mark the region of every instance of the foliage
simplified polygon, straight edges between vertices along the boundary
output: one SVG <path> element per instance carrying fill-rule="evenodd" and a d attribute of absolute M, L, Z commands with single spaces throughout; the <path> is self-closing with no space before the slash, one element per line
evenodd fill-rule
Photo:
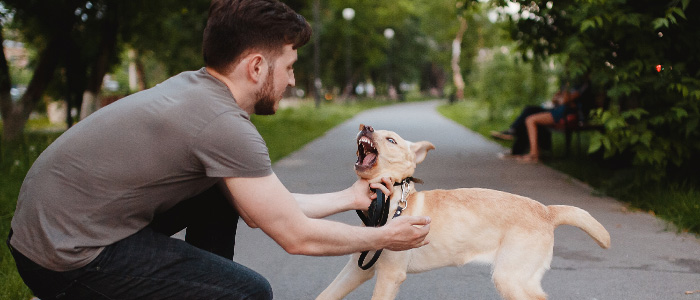
<path fill-rule="evenodd" d="M 313 32 L 321 40 L 321 77 L 325 90 L 332 91 L 346 84 L 345 64 L 347 57 L 346 48 L 350 47 L 351 74 L 353 83 L 371 82 L 377 87 L 383 89 L 390 77 L 393 82 L 414 82 L 418 80 L 420 67 L 427 58 L 427 41 L 425 33 L 420 30 L 418 14 L 421 3 L 406 0 L 394 1 L 385 0 L 373 1 L 360 0 L 348 1 L 333 0 L 321 2 L 321 32 Z M 313 47 L 307 45 L 299 50 L 299 60 L 295 69 L 298 86 L 306 90 L 312 90 L 313 78 Z M 314 23 L 310 0 L 300 4 L 298 10 L 310 23 Z M 341 11 L 347 7 L 355 10 L 355 17 L 350 21 L 343 19 Z M 393 28 L 395 35 L 390 41 L 383 35 L 386 28 Z"/>
<path fill-rule="evenodd" d="M 22 40 L 33 52 L 41 53 L 52 39 L 65 34 L 72 50 L 62 57 L 50 89 L 53 99 L 74 98 L 73 102 L 82 101 L 79 90 L 83 88 L 93 91 L 88 84 L 98 78 L 97 61 L 108 55 L 107 61 L 100 64 L 115 76 L 122 88 L 114 93 L 129 93 L 127 72 L 129 59 L 142 67 L 146 87 L 150 87 L 180 71 L 196 69 L 202 66 L 200 47 L 210 1 L 167 1 L 65 0 L 53 1 L 49 4 L 36 0 L 1 0 L 7 12 L 4 24 L 13 30 L 10 38 Z M 458 16 L 466 17 L 468 29 L 463 38 L 460 66 L 465 76 L 474 70 L 473 59 L 481 47 L 492 47 L 504 33 L 495 30 L 485 14 L 492 4 L 477 1 L 431 0 L 354 0 L 348 1 L 333 0 L 321 2 L 320 31 L 313 33 L 321 39 L 321 77 L 325 92 L 338 94 L 347 81 L 345 70 L 346 54 L 349 47 L 353 82 L 372 82 L 380 95 L 386 93 L 386 83 L 390 80 L 396 85 L 407 83 L 427 89 L 435 87 L 440 95 L 450 80 L 448 74 L 452 41 L 459 26 Z M 313 47 L 308 45 L 299 49 L 299 60 L 296 65 L 297 86 L 308 93 L 313 88 Z M 318 0 L 284 0 L 313 24 L 312 2 Z M 117 32 L 113 48 L 104 47 L 105 28 L 111 26 Z M 352 21 L 343 20 L 341 13 L 344 8 L 353 8 L 357 13 Z M 386 28 L 393 28 L 396 34 L 390 41 L 382 34 Z M 34 55 L 29 69 L 34 71 L 40 55 Z M 136 58 L 126 58 L 126 50 L 134 50 L 137 54 Z M 75 63 L 65 61 L 69 56 Z"/>
<path fill-rule="evenodd" d="M 472 86 L 471 91 L 473 97 L 483 100 L 488 106 L 488 116 L 490 120 L 510 120 L 516 116 L 525 105 L 540 105 L 548 100 L 553 93 L 554 87 L 552 83 L 556 71 L 544 66 L 538 61 L 525 61 L 512 54 L 510 48 L 505 46 L 488 49 L 482 49 L 478 60 L 479 64 L 475 71 L 470 74 L 469 80 Z"/>
<path fill-rule="evenodd" d="M 539 57 L 559 56 L 564 58 L 568 71 L 575 75 L 590 74 L 595 86 L 611 100 L 611 109 L 596 113 L 596 119 L 606 126 L 606 132 L 595 136 L 590 151 L 604 150 L 607 157 L 626 158 L 641 170 L 636 183 L 660 180 L 667 176 L 691 177 L 699 167 L 700 141 L 700 57 L 693 54 L 700 51 L 700 20 L 693 17 L 700 13 L 700 3 L 687 0 L 655 1 L 600 0 L 596 1 L 570 0 L 552 2 L 520 0 L 520 14 L 512 18 L 512 35 L 523 51 L 530 51 Z"/>
<path fill-rule="evenodd" d="M 152 86 L 171 76 L 184 71 L 197 69 L 203 66 L 203 61 L 201 53 L 202 34 L 206 23 L 210 1 L 205 0 L 191 1 L 152 0 L 150 1 L 138 1 L 130 11 L 130 16 L 123 30 L 123 40 L 129 47 L 138 51 L 140 61 L 145 64 L 152 64 L 147 69 L 148 83 Z"/>
<path fill-rule="evenodd" d="M 452 42 L 459 27 L 458 15 L 463 14 L 467 18 L 469 25 L 462 44 L 460 67 L 466 75 L 473 69 L 473 60 L 480 47 L 491 47 L 498 34 L 490 28 L 491 24 L 485 15 L 486 11 L 478 8 L 489 6 L 476 1 L 468 3 L 476 8 L 470 11 L 475 13 L 464 14 L 455 0 L 355 0 L 347 1 L 322 1 L 320 17 L 321 30 L 313 34 L 319 35 L 321 47 L 321 77 L 325 90 L 333 92 L 344 86 L 346 81 L 345 68 L 346 52 L 349 42 L 353 83 L 371 82 L 379 89 L 378 93 L 385 93 L 386 84 L 389 79 L 396 85 L 401 82 L 418 84 L 425 89 L 432 87 L 443 87 L 445 83 L 451 81 L 447 75 L 450 65 Z M 313 78 L 313 47 L 308 45 L 299 49 L 299 58 L 295 70 L 298 86 L 305 90 L 312 90 Z M 313 23 L 311 0 L 297 0 L 286 2 Z M 355 17 L 349 21 L 342 18 L 342 11 L 345 7 L 355 9 Z M 396 35 L 389 41 L 383 34 L 386 28 L 392 28 Z"/>

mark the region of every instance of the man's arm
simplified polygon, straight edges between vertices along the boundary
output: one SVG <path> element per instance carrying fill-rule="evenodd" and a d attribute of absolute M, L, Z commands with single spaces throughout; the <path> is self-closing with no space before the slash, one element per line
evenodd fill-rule
<path fill-rule="evenodd" d="M 372 199 L 376 199 L 376 194 L 369 188 L 376 189 L 381 189 L 387 196 L 391 195 L 391 189 L 386 187 L 391 187 L 393 184 L 389 178 L 382 178 L 383 184 L 379 183 L 370 184 L 367 180 L 359 179 L 350 187 L 344 190 L 338 192 L 321 194 L 292 194 L 296 200 L 304 214 L 308 217 L 313 218 L 323 218 L 338 213 L 350 210 L 360 210 L 367 209 L 371 203 Z"/>
<path fill-rule="evenodd" d="M 314 219 L 306 216 L 293 196 L 278 179 L 274 173 L 266 177 L 256 178 L 225 178 L 225 183 L 233 197 L 235 206 L 246 223 L 259 227 L 289 253 L 296 254 L 325 256 L 330 255 L 341 255 L 359 252 L 367 250 L 385 249 L 400 251 L 422 246 L 429 242 L 425 239 L 430 227 L 430 217 L 418 217 L 410 216 L 393 219 L 383 227 L 377 228 L 359 227 L 321 219 Z"/>

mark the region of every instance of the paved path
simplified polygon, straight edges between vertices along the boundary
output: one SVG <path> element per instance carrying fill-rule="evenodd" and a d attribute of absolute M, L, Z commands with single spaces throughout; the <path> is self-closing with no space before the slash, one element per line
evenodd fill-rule
<path fill-rule="evenodd" d="M 352 167 L 356 159 L 355 137 L 360 123 L 394 131 L 410 141 L 429 140 L 437 146 L 417 169 L 415 176 L 426 181 L 418 190 L 441 188 L 478 187 L 497 189 L 527 196 L 546 204 L 564 204 L 578 206 L 588 211 L 608 229 L 612 237 L 612 249 L 602 250 L 582 231 L 570 226 L 561 226 L 555 232 L 554 257 L 551 270 L 544 275 L 543 286 L 551 299 L 700 299 L 700 291 L 687 295 L 686 291 L 700 290 L 700 241 L 694 237 L 667 231 L 664 223 L 647 214 L 627 211 L 624 205 L 611 198 L 595 196 L 591 188 L 543 165 L 523 165 L 510 160 L 498 160 L 497 153 L 505 151 L 502 147 L 439 115 L 434 109 L 441 102 L 424 102 L 395 105 L 367 111 L 346 122 L 275 165 L 274 170 L 292 192 L 311 193 L 336 191 L 350 186 L 356 180 Z M 309 257 L 288 255 L 259 229 L 251 229 L 240 222 L 235 260 L 259 272 L 269 279 L 273 287 L 276 299 L 314 299 L 335 277 L 347 261 L 348 257 Z M 445 268 L 418 274 L 410 274 L 400 289 L 398 299 L 499 299 L 491 281 L 489 266 L 469 265 L 458 268 Z M 351 293 L 346 299 L 369 299 L 374 285 L 374 279 Z M 354 212 L 347 212 L 331 218 L 350 224 L 361 224 Z"/>

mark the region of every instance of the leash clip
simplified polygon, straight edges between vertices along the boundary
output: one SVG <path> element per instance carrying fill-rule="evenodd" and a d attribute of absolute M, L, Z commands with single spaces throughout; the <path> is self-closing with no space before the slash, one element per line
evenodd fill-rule
<path fill-rule="evenodd" d="M 393 217 L 394 218 L 395 218 L 401 215 L 404 209 L 406 209 L 408 205 L 407 198 L 408 195 L 410 191 L 410 182 L 409 180 L 405 180 L 401 183 L 402 195 L 401 193 L 401 198 L 397 204 L 397 208 Z"/>
<path fill-rule="evenodd" d="M 407 201 L 407 197 L 410 191 L 410 181 L 406 180 L 402 183 L 401 190 L 402 188 L 402 193 L 401 198 L 398 204 L 402 209 L 406 209 L 408 205 Z M 403 206 L 400 205 L 404 204 L 403 205 Z"/>

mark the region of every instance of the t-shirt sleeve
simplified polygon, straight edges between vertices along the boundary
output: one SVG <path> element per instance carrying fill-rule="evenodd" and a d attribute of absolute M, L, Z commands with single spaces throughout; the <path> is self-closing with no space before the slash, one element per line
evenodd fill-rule
<path fill-rule="evenodd" d="M 198 159 L 205 169 L 207 177 L 262 177 L 272 174 L 271 163 L 267 147 L 264 141 L 253 124 L 248 119 L 233 112 L 229 112 L 218 116 L 197 135 L 192 146 L 194 156 Z"/>

